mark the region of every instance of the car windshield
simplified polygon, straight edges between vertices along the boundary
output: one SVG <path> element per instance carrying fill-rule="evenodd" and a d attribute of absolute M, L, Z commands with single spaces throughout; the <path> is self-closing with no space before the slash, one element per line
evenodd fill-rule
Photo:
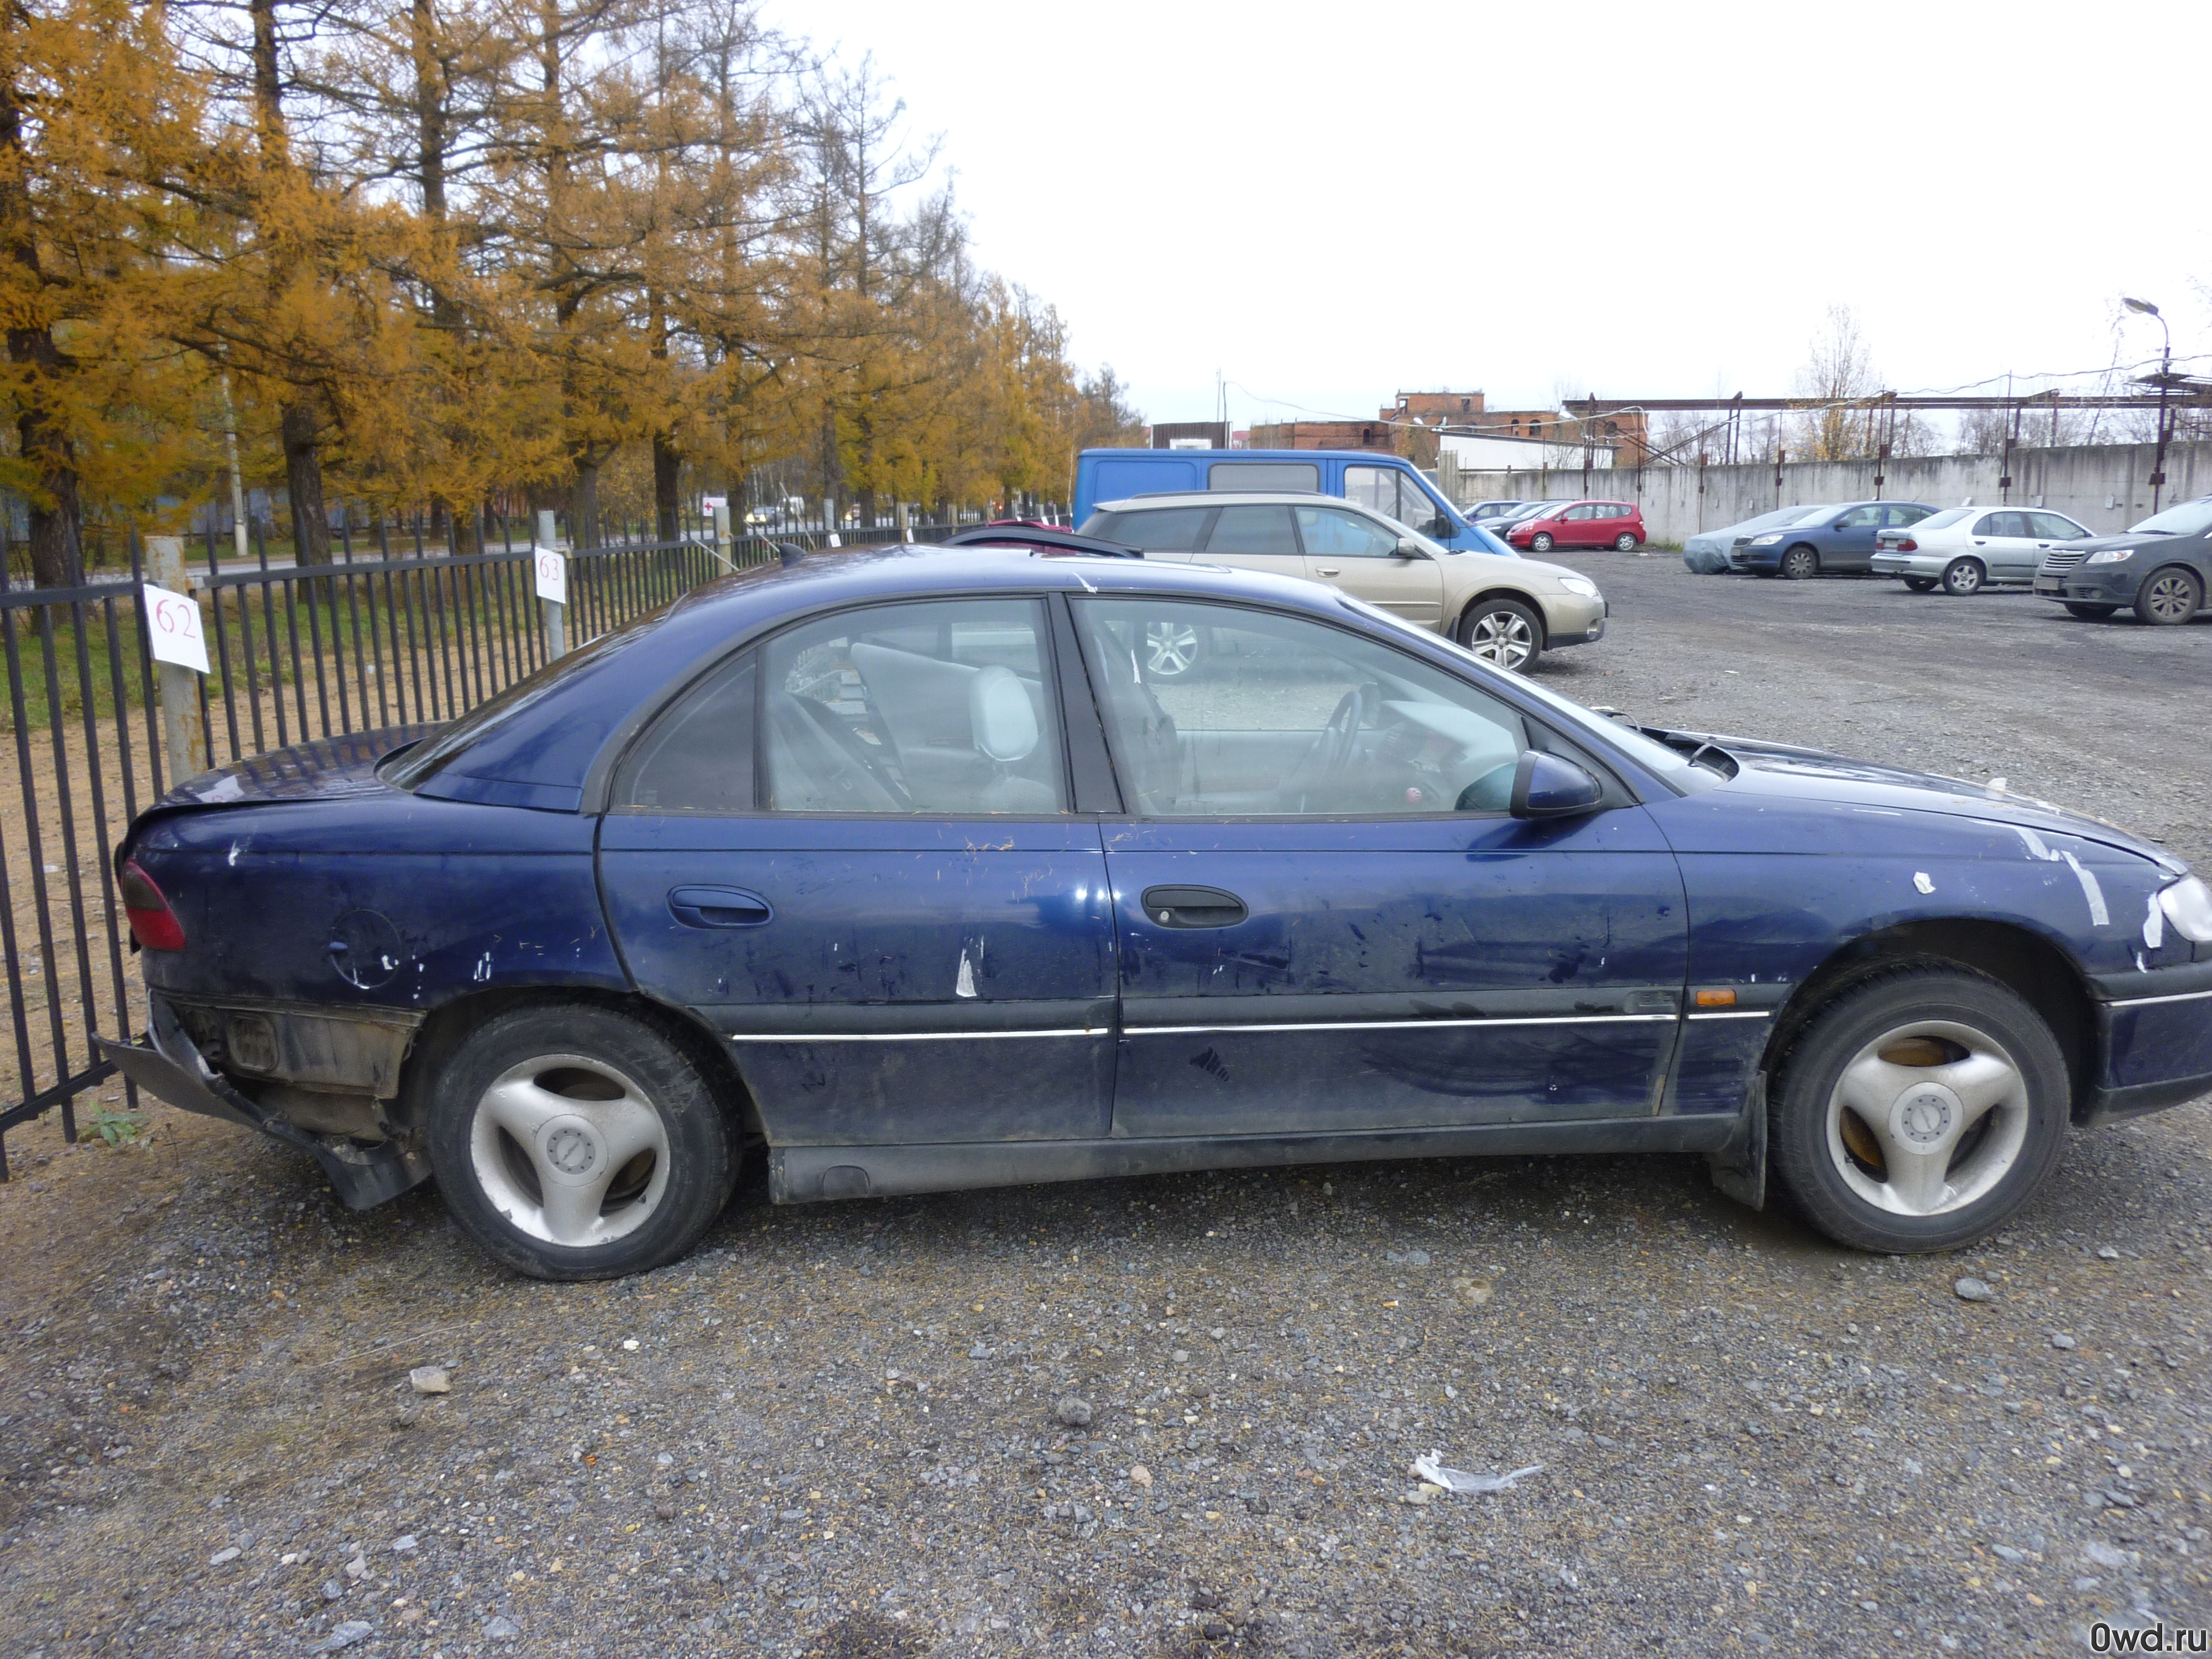
<path fill-rule="evenodd" d="M 1688 757 L 1649 737 L 1629 724 L 1601 715 L 1526 677 L 1505 673 L 1468 648 L 1351 595 L 1340 593 L 1339 599 L 1346 608 L 1401 635 L 1430 647 L 1440 646 L 1489 675 L 1504 674 L 1517 690 L 1538 699 L 1575 730 L 1628 753 L 1650 771 L 1680 787 L 1710 787 L 1711 777 L 1694 782 L 1698 775 Z"/>
<path fill-rule="evenodd" d="M 1966 508 L 1953 508 L 1937 512 L 1919 521 L 1914 528 L 1924 532 L 1948 527 L 1968 517 L 1974 509 Z"/>
<path fill-rule="evenodd" d="M 2144 533 L 2181 536 L 2196 535 L 2212 526 L 2212 498 L 2179 503 L 2167 508 L 2131 526 L 2127 534 Z"/>

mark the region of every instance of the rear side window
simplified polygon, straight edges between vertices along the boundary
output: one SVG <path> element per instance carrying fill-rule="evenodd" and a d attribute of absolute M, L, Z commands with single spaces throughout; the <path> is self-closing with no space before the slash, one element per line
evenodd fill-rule
<path fill-rule="evenodd" d="M 1131 547 L 1159 551 L 1192 551 L 1200 546 L 1207 520 L 1218 509 L 1207 507 L 1184 507 L 1097 514 L 1085 523 L 1083 532 Z"/>
<path fill-rule="evenodd" d="M 1203 550 L 1209 555 L 1254 555 L 1295 557 L 1298 550 L 1291 529 L 1291 509 L 1285 506 L 1254 504 L 1224 507 Z"/>
<path fill-rule="evenodd" d="M 1319 491 L 1321 471 L 1317 463 L 1274 462 L 1223 462 L 1213 464 L 1209 470 L 1208 488 L 1216 490 L 1266 491 Z"/>
<path fill-rule="evenodd" d="M 1917 524 L 1929 516 L 1929 510 L 1919 506 L 1892 506 L 1887 509 L 1887 523 L 1893 528 Z"/>
<path fill-rule="evenodd" d="M 753 804 L 755 708 L 757 674 L 757 655 L 750 651 L 710 674 L 659 720 L 625 766 L 613 797 L 617 808 L 647 812 L 729 814 L 749 811 Z"/>
<path fill-rule="evenodd" d="M 1880 524 L 1883 509 L 1878 506 L 1863 506 L 1851 509 L 1842 515 L 1836 522 L 1836 527 L 1842 529 L 1853 529 L 1872 527 Z"/>

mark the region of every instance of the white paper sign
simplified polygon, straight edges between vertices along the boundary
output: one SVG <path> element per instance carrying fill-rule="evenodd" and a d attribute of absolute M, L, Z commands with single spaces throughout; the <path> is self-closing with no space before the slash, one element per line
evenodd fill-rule
<path fill-rule="evenodd" d="M 148 583 L 143 585 L 143 601 L 149 622 L 148 644 L 151 654 L 155 660 L 186 666 L 204 674 L 210 672 L 199 608 L 194 598 Z"/>
<path fill-rule="evenodd" d="M 567 605 L 566 556 L 556 550 L 538 545 L 534 548 L 535 586 L 538 596 L 542 599 L 562 605 Z"/>
<path fill-rule="evenodd" d="M 719 495 L 706 495 L 702 497 L 702 509 L 709 513 L 726 506 L 726 497 Z"/>

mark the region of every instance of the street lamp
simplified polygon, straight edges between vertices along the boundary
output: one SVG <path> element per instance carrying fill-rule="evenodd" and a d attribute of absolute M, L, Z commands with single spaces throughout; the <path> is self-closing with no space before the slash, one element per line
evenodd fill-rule
<path fill-rule="evenodd" d="M 2159 381 L 2160 393 L 2155 459 L 2149 480 L 2153 488 L 2153 514 L 2159 510 L 2160 493 L 2165 482 L 2164 461 L 2170 437 L 2169 382 L 2171 378 L 2171 330 L 2156 305 L 2145 300 L 2123 295 L 2123 304 L 2131 312 L 2149 316 L 2160 322 L 2164 343 Z"/>

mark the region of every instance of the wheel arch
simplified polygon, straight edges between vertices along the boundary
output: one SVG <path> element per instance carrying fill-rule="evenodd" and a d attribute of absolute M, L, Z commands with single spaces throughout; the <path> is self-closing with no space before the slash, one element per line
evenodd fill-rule
<path fill-rule="evenodd" d="M 2081 1120 L 2100 1070 L 2100 1036 L 2094 999 L 2079 965 L 2051 939 L 2015 924 L 1961 917 L 1918 919 L 1861 936 L 1833 951 L 1802 982 L 1783 1006 L 1759 1066 L 1770 1079 L 1779 1071 L 1801 1034 L 1820 1009 L 1863 981 L 1905 963 L 1957 965 L 1993 979 L 2021 996 L 2050 1027 L 2068 1066 L 2071 1115 Z"/>
<path fill-rule="evenodd" d="M 733 1124 L 747 1141 L 764 1139 L 763 1121 L 757 1104 L 722 1042 L 694 1015 L 640 994 L 595 988 L 548 986 L 485 988 L 452 999 L 431 1012 L 417 1031 L 404 1061 L 395 1109 L 400 1124 L 416 1128 L 425 1121 L 430 1087 L 437 1073 L 469 1033 L 494 1018 L 520 1008 L 590 1006 L 627 1015 L 649 1026 L 678 1047 L 696 1064 Z"/>

